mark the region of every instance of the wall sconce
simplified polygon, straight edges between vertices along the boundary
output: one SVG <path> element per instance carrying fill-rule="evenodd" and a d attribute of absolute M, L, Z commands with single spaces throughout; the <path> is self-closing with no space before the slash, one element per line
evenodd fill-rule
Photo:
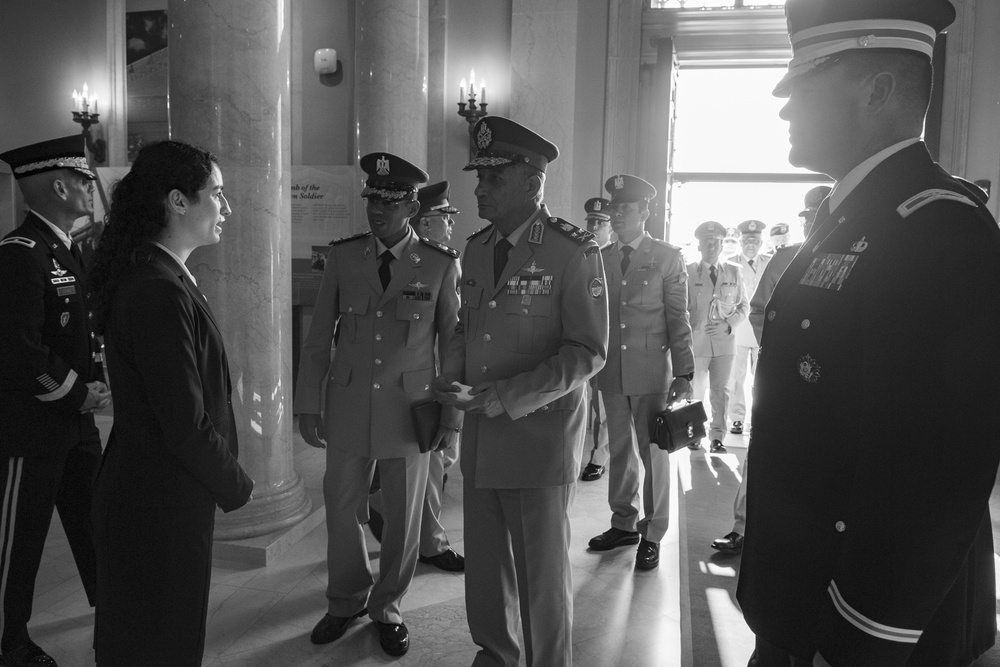
<path fill-rule="evenodd" d="M 468 87 L 464 78 L 460 81 L 460 95 L 458 105 L 458 114 L 467 120 L 469 125 L 470 143 L 470 156 L 475 154 L 473 135 L 473 130 L 476 122 L 487 114 L 486 90 L 485 81 L 481 80 L 479 84 L 479 103 L 477 107 L 477 89 L 474 68 L 470 73 L 470 81 Z"/>
<path fill-rule="evenodd" d="M 82 134 L 84 135 L 87 149 L 90 153 L 93 160 L 98 163 L 106 162 L 106 142 L 102 139 L 93 140 L 90 130 L 90 126 L 99 123 L 98 100 L 96 95 L 90 96 L 88 85 L 84 82 L 81 94 L 74 89 L 73 96 L 74 101 L 73 120 L 82 126 Z"/>

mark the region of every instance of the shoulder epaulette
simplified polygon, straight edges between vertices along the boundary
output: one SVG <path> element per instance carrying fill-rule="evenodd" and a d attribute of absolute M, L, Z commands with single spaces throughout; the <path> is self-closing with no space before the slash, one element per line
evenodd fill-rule
<path fill-rule="evenodd" d="M 977 203 L 965 195 L 951 190 L 936 188 L 932 188 L 919 193 L 910 198 L 904 202 L 896 209 L 900 216 L 904 219 L 926 205 L 935 201 L 945 200 L 962 203 L 972 207 L 977 207 Z"/>
<path fill-rule="evenodd" d="M 371 231 L 367 231 L 351 236 L 333 240 L 328 245 L 332 246 L 340 244 L 349 241 L 369 236 L 373 233 Z"/>
<path fill-rule="evenodd" d="M 593 233 L 576 226 L 558 217 L 548 217 L 548 224 L 556 230 L 568 237 L 579 245 L 585 245 L 591 242 L 596 237 Z"/>
<path fill-rule="evenodd" d="M 36 245 L 36 241 L 24 237 L 13 236 L 0 240 L 0 246 L 8 244 L 17 244 L 32 248 Z"/>
<path fill-rule="evenodd" d="M 492 229 L 493 227 L 492 223 L 485 226 L 474 232 L 474 233 L 467 237 L 467 240 L 471 240 L 477 236 L 488 230 Z"/>
<path fill-rule="evenodd" d="M 449 246 L 426 237 L 419 237 L 419 241 L 454 258 L 458 258 L 460 255 L 459 251 Z"/>

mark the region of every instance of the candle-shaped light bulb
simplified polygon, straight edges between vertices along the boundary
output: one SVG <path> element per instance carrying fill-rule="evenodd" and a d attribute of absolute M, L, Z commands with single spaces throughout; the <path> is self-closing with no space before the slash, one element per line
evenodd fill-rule
<path fill-rule="evenodd" d="M 463 103 L 465 102 L 466 80 L 465 78 L 462 78 L 460 84 L 460 96 L 459 101 Z"/>
<path fill-rule="evenodd" d="M 95 115 L 98 113 L 98 96 L 95 94 L 92 99 L 93 109 L 92 113 Z"/>
<path fill-rule="evenodd" d="M 82 96 L 83 112 L 89 112 L 89 88 L 87 83 L 85 82 L 82 89 Z"/>
<path fill-rule="evenodd" d="M 74 102 L 74 111 L 80 111 L 81 107 L 80 96 L 77 90 L 75 88 L 72 95 Z"/>
<path fill-rule="evenodd" d="M 469 97 L 474 100 L 476 96 L 476 90 L 475 73 L 473 68 L 470 72 L 469 93 Z"/>
<path fill-rule="evenodd" d="M 486 89 L 485 80 L 481 80 L 480 84 L 480 88 L 481 94 L 480 104 L 486 104 L 486 97 L 485 93 Z"/>

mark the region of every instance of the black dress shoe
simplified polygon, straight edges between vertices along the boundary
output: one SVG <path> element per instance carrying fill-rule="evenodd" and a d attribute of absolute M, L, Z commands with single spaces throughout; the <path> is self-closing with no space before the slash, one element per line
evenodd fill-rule
<path fill-rule="evenodd" d="M 743 421 L 734 421 L 730 429 L 730 433 L 735 434 L 743 434 Z"/>
<path fill-rule="evenodd" d="M 712 542 L 712 547 L 723 552 L 738 552 L 742 550 L 744 539 L 742 535 L 736 532 L 731 532 L 722 538 L 717 539 Z"/>
<path fill-rule="evenodd" d="M 3 654 L 0 664 L 12 667 L 34 667 L 38 666 L 47 667 L 57 667 L 56 661 L 39 647 L 29 640 L 28 644 L 23 644 Z"/>
<path fill-rule="evenodd" d="M 590 549 L 596 551 L 605 551 L 619 547 L 624 546 L 637 544 L 640 540 L 640 535 L 638 531 L 627 531 L 612 527 L 603 533 L 591 539 L 588 544 Z"/>
<path fill-rule="evenodd" d="M 659 543 L 649 541 L 643 538 L 640 542 L 636 556 L 636 568 L 640 570 L 650 570 L 656 568 L 659 563 Z"/>
<path fill-rule="evenodd" d="M 453 572 L 460 572 L 464 571 L 464 557 L 450 548 L 443 553 L 428 557 L 421 555 L 419 557 L 419 562 L 431 565 L 444 571 Z"/>
<path fill-rule="evenodd" d="M 398 657 L 407 653 L 409 646 L 408 632 L 405 624 L 384 623 L 379 621 L 374 621 L 379 634 L 380 644 L 385 653 L 391 656 Z"/>
<path fill-rule="evenodd" d="M 368 524 L 371 531 L 376 540 L 381 544 L 384 525 L 384 521 L 382 515 L 369 505 L 369 519 Z"/>
<path fill-rule="evenodd" d="M 712 440 L 710 448 L 710 453 L 726 453 L 727 449 L 720 440 Z"/>
<path fill-rule="evenodd" d="M 606 466 L 590 463 L 588 463 L 585 467 L 582 473 L 581 478 L 582 481 L 596 481 L 602 477 L 606 470 Z"/>
<path fill-rule="evenodd" d="M 356 619 L 362 617 L 367 614 L 367 609 L 363 609 L 356 614 L 345 617 L 334 616 L 327 613 L 317 624 L 312 631 L 310 638 L 311 642 L 315 644 L 327 644 L 343 636 L 350 624 Z"/>

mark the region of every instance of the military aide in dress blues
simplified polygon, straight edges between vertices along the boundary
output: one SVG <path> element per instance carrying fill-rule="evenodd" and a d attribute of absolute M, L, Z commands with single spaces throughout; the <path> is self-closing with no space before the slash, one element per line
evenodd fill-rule
<path fill-rule="evenodd" d="M 930 61 L 935 35 L 955 20 L 955 10 L 947 0 L 791 0 L 786 4 L 794 56 L 775 94 L 789 98 L 779 115 L 789 122 L 791 164 L 830 175 L 837 183 L 817 214 L 815 229 L 780 278 L 766 307 L 753 407 L 752 470 L 748 477 L 746 530 L 737 598 L 757 641 L 755 665 L 789 665 L 789 656 L 806 664 L 863 667 L 969 665 L 995 642 L 996 614 L 992 529 L 988 507 L 1000 456 L 995 420 L 1000 399 L 1000 230 L 976 190 L 940 169 L 920 139 L 932 79 Z"/>
<path fill-rule="evenodd" d="M 86 273 L 81 252 L 69 234 L 77 218 L 92 214 L 93 173 L 88 166 L 81 134 L 22 147 L 0 155 L 10 165 L 30 210 L 23 223 L 0 242 L 0 485 L 3 490 L 4 527 L 0 545 L 4 566 L 0 575 L 0 648 L 6 664 L 44 664 L 51 659 L 27 636 L 35 579 L 54 506 L 57 507 L 90 605 L 94 605 L 96 580 L 91 514 L 93 480 L 102 450 L 93 412 L 106 406 L 111 398 L 101 372 L 100 346 L 91 327 Z"/>
<path fill-rule="evenodd" d="M 518 664 L 517 617 L 522 618 L 526 664 L 538 667 L 571 667 L 573 585 L 569 557 L 569 508 L 574 483 L 580 473 L 586 416 L 585 383 L 603 366 L 607 353 L 608 323 L 607 299 L 600 253 L 589 233 L 550 215 L 542 203 L 546 165 L 558 156 L 557 147 L 526 127 L 505 118 L 488 116 L 475 125 L 476 155 L 466 170 L 476 170 L 478 181 L 475 191 L 480 216 L 493 223 L 470 237 L 463 258 L 462 313 L 434 391 L 442 402 L 458 404 L 466 410 L 462 459 L 466 556 L 466 604 L 472 639 L 481 647 L 473 665 Z M 459 399 L 457 382 L 471 386 L 471 400 Z"/>

